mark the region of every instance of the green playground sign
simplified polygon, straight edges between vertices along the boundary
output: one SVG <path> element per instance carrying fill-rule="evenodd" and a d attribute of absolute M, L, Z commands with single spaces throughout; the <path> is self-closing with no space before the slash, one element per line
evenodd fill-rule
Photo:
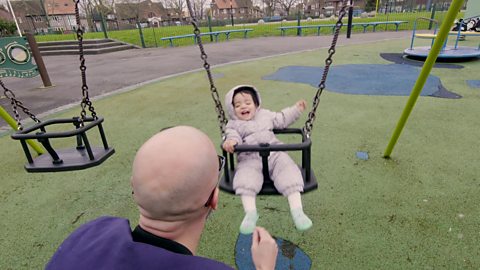
<path fill-rule="evenodd" d="M 0 78 L 7 77 L 29 78 L 39 75 L 38 69 L 36 65 L 32 63 L 32 54 L 28 48 L 27 41 L 25 37 L 7 37 L 5 38 L 0 38 Z"/>

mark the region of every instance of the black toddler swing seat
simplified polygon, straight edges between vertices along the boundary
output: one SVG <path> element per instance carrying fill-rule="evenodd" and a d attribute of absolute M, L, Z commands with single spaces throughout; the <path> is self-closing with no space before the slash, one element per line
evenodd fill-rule
<path fill-rule="evenodd" d="M 262 159 L 262 169 L 264 180 L 260 195 L 275 195 L 279 194 L 272 181 L 269 175 L 268 159 L 270 152 L 279 151 L 302 151 L 302 163 L 299 167 L 304 181 L 304 193 L 317 189 L 318 186 L 315 175 L 311 167 L 311 141 L 301 129 L 297 128 L 289 128 L 285 129 L 275 129 L 272 131 L 276 134 L 300 134 L 302 137 L 302 142 L 297 144 L 287 144 L 271 145 L 267 144 L 251 145 L 240 145 L 235 147 L 235 153 L 246 152 L 258 152 Z M 220 189 L 229 193 L 235 194 L 235 190 L 233 188 L 233 180 L 235 172 L 235 163 L 234 154 L 223 151 L 223 155 L 226 159 L 226 165 L 224 168 L 224 175 L 223 175 L 219 185 Z"/>
<path fill-rule="evenodd" d="M 84 169 L 99 165 L 115 152 L 113 148 L 109 147 L 102 125 L 104 119 L 100 117 L 96 118 L 88 117 L 83 120 L 84 125 L 82 127 L 82 121 L 78 116 L 70 119 L 54 119 L 39 123 L 29 128 L 19 131 L 11 136 L 14 139 L 20 141 L 28 162 L 25 166 L 26 172 L 52 172 L 78 170 Z M 77 144 L 75 148 L 71 148 L 55 150 L 50 143 L 50 139 L 57 138 L 75 137 L 76 137 Z M 37 157 L 33 158 L 27 145 L 27 139 L 33 139 L 39 141 L 48 152 Z M 87 136 L 87 131 L 97 126 L 104 147 L 92 147 Z M 75 130 L 60 132 L 47 132 L 45 127 L 50 125 L 61 124 L 67 124 L 69 123 L 74 124 Z"/>
<path fill-rule="evenodd" d="M 311 142 L 310 137 L 314 121 L 316 117 L 315 113 L 320 101 L 320 96 L 324 89 L 330 65 L 332 64 L 332 57 L 335 53 L 335 49 L 342 24 L 342 20 L 346 13 L 347 0 L 342 0 L 342 6 L 339 12 L 339 16 L 335 26 L 335 30 L 331 45 L 328 51 L 328 56 L 325 60 L 325 68 L 315 96 L 313 102 L 312 110 L 308 113 L 308 118 L 303 129 L 291 129 L 291 128 L 273 131 L 278 134 L 285 133 L 296 133 L 302 135 L 302 142 L 298 144 L 267 145 L 243 145 L 235 147 L 235 152 L 259 152 L 262 159 L 264 182 L 260 194 L 279 194 L 269 176 L 268 159 L 271 151 L 302 151 L 302 165 L 300 166 L 304 182 L 304 193 L 309 191 L 314 190 L 318 187 L 313 170 L 311 168 Z M 223 138 L 225 138 L 225 128 L 228 121 L 225 116 L 218 92 L 214 84 L 213 77 L 210 69 L 210 65 L 207 61 L 208 57 L 202 44 L 201 33 L 198 25 L 197 19 L 192 15 L 192 24 L 194 28 L 195 39 L 200 51 L 203 62 L 203 66 L 207 74 L 210 85 L 211 96 L 214 102 L 220 129 Z M 220 181 L 219 186 L 221 190 L 234 194 L 233 185 L 233 179 L 235 171 L 234 158 L 234 154 L 229 154 L 222 149 L 223 155 L 226 159 L 227 163 L 224 169 L 224 175 Z M 186 1 L 190 14 L 195 14 L 192 7 L 190 0 Z"/>
<path fill-rule="evenodd" d="M 4 85 L 3 81 L 0 78 L 0 85 L 4 90 L 4 94 L 11 102 L 12 107 L 18 126 L 18 131 L 10 137 L 20 141 L 28 162 L 25 166 L 26 172 L 53 172 L 79 170 L 89 168 L 101 164 L 115 152 L 113 148 L 109 147 L 102 125 L 104 119 L 97 115 L 90 99 L 86 79 L 86 71 L 85 60 L 83 50 L 83 31 L 80 26 L 79 5 L 80 0 L 75 0 L 75 14 L 77 26 L 77 34 L 82 85 L 82 96 L 80 117 L 76 117 L 65 119 L 54 119 L 42 122 L 27 108 L 16 98 L 14 93 Z M 76 138 L 76 147 L 64 149 L 55 150 L 51 143 L 51 139 L 64 138 L 70 137 Z M 47 153 L 40 154 L 37 158 L 33 158 L 27 145 L 27 140 L 36 140 L 42 144 Z M 94 127 L 98 128 L 99 133 L 103 146 L 92 147 L 86 133 Z M 24 129 L 22 125 L 17 107 L 21 108 L 25 114 L 37 123 L 31 127 Z M 74 126 L 73 130 L 58 132 L 47 132 L 46 127 L 50 126 L 70 124 Z M 87 107 L 92 116 L 87 118 L 86 114 Z"/>

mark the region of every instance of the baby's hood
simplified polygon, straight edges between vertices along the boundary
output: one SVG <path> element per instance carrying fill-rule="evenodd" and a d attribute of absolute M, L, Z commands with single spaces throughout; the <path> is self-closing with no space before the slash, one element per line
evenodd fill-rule
<path fill-rule="evenodd" d="M 227 109 L 228 114 L 230 118 L 230 119 L 237 120 L 237 118 L 234 111 L 234 107 L 232 103 L 233 101 L 233 96 L 235 91 L 240 88 L 245 87 L 251 88 L 255 93 L 257 97 L 259 105 L 257 107 L 257 112 L 260 108 L 261 104 L 261 97 L 258 91 L 254 86 L 250 85 L 238 85 L 229 90 L 225 96 L 225 105 Z"/>

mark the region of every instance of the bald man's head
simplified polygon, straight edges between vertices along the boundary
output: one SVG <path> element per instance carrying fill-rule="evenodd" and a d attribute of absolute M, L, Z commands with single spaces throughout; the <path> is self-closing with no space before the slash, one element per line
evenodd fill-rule
<path fill-rule="evenodd" d="M 145 218 L 168 221 L 178 221 L 187 220 L 197 215 L 201 210 L 215 186 L 218 175 L 218 160 L 214 145 L 204 133 L 192 127 L 180 126 L 165 130 L 155 135 L 142 145 L 138 151 L 134 161 L 131 181 L 135 200 L 139 207 L 141 213 Z"/>

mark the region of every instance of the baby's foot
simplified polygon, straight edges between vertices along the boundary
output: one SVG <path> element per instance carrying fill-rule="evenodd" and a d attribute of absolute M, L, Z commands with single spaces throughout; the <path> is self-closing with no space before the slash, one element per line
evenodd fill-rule
<path fill-rule="evenodd" d="M 303 231 L 307 230 L 312 226 L 312 222 L 305 214 L 301 208 L 297 208 L 295 209 L 291 209 L 291 214 L 297 230 Z"/>
<path fill-rule="evenodd" d="M 257 211 L 250 211 L 248 212 L 247 212 L 240 226 L 240 233 L 245 234 L 252 234 L 256 226 L 256 223 L 259 217 L 257 213 Z"/>

